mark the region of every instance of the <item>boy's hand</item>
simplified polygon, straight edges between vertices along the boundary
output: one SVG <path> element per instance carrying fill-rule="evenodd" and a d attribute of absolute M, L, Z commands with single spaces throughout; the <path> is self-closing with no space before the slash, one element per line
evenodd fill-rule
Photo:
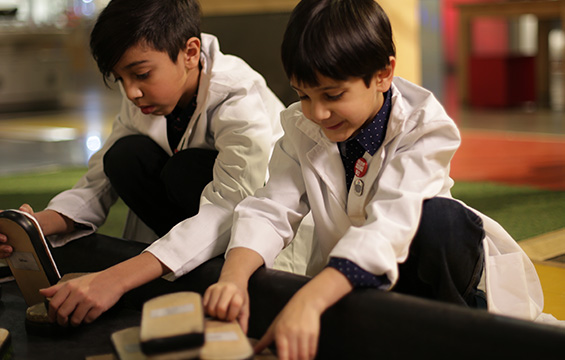
<path fill-rule="evenodd" d="M 83 323 L 91 323 L 116 303 L 124 293 L 116 279 L 109 275 L 106 271 L 96 273 L 88 274 L 75 279 L 60 283 L 45 289 L 41 289 L 40 292 L 43 296 L 51 298 L 49 305 L 49 317 L 52 322 L 56 322 L 62 326 L 77 326 Z"/>
<path fill-rule="evenodd" d="M 320 322 L 321 312 L 313 306 L 311 301 L 299 295 L 292 298 L 272 323 L 265 334 L 255 346 L 255 353 L 260 353 L 274 341 L 276 341 L 277 353 L 278 358 L 282 360 L 307 359 L 312 359 L 316 356 L 320 327 Z"/>
<path fill-rule="evenodd" d="M 249 314 L 249 298 L 246 286 L 235 282 L 227 281 L 221 281 L 210 286 L 206 291 L 203 298 L 203 305 L 207 314 L 218 319 L 230 321 L 237 320 L 241 327 L 243 332 L 247 333 Z"/>
<path fill-rule="evenodd" d="M 316 356 L 320 331 L 320 321 L 322 313 L 354 288 L 342 273 L 332 267 L 326 267 L 295 294 L 275 319 L 265 334 L 255 346 L 255 352 L 259 353 L 272 342 L 276 340 L 277 354 L 280 360 L 295 359 L 312 359 Z"/>
<path fill-rule="evenodd" d="M 10 246 L 5 244 L 8 240 L 7 236 L 4 234 L 0 234 L 0 259 L 3 259 L 8 257 L 12 254 L 13 250 L 14 249 Z M 34 213 L 32 207 L 28 204 L 24 204 L 20 206 L 19 210 L 33 215 Z M 1 213 L 5 210 L 0 210 Z"/>

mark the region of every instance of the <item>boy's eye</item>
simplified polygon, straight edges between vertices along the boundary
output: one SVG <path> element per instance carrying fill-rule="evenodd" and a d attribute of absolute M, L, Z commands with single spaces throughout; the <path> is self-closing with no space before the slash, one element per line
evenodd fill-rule
<path fill-rule="evenodd" d="M 148 78 L 149 74 L 149 72 L 141 74 L 136 74 L 136 78 L 139 80 L 143 80 L 147 78 Z"/>
<path fill-rule="evenodd" d="M 336 95 L 334 95 L 326 94 L 326 98 L 330 101 L 336 101 L 340 99 L 343 95 L 345 93 L 341 92 L 343 93 L 340 93 Z"/>
<path fill-rule="evenodd" d="M 299 95 L 299 100 L 304 101 L 302 100 L 307 100 L 308 98 L 308 96 L 306 95 Z"/>

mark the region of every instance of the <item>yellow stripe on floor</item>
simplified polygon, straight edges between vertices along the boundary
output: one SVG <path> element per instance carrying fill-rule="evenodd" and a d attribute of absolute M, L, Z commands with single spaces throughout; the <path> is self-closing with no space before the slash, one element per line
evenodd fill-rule
<path fill-rule="evenodd" d="M 543 312 L 550 314 L 561 320 L 565 320 L 565 267 L 560 267 L 536 263 L 534 264 L 541 282 L 542 288 L 544 295 L 544 308 Z"/>

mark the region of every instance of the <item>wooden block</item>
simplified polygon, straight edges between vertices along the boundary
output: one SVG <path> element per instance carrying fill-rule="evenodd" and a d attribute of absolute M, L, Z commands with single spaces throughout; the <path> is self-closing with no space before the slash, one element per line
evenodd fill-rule
<path fill-rule="evenodd" d="M 5 329 L 1 328 L 0 329 L 0 359 L 5 360 L 7 360 L 12 359 L 13 351 L 11 343 L 11 335 L 9 331 Z"/>
<path fill-rule="evenodd" d="M 234 360 L 249 359 L 253 358 L 254 352 L 252 347 L 249 341 L 237 322 L 226 322 L 214 320 L 207 320 L 205 327 L 205 343 L 200 352 L 200 359 L 205 360 Z"/>
<path fill-rule="evenodd" d="M 102 354 L 98 355 L 87 356 L 85 359 L 86 360 L 118 360 L 120 359 L 113 354 Z"/>
<path fill-rule="evenodd" d="M 214 320 L 206 320 L 205 325 L 205 342 L 203 347 L 196 347 L 182 351 L 172 351 L 166 348 L 162 353 L 147 355 L 142 352 L 140 342 L 140 327 L 133 327 L 118 331 L 112 334 L 111 340 L 119 360 L 172 360 L 193 359 L 198 358 L 204 360 L 237 360 L 252 359 L 254 355 L 253 349 L 250 342 L 241 329 L 238 323 L 234 322 L 226 322 Z M 269 353 L 260 359 L 277 359 Z"/>
<path fill-rule="evenodd" d="M 141 351 L 140 342 L 140 326 L 128 328 L 115 332 L 111 335 L 111 340 L 115 351 L 117 355 L 120 360 L 142 360 L 147 359 L 146 355 Z"/>
<path fill-rule="evenodd" d="M 50 324 L 50 319 L 49 321 L 47 306 L 45 302 L 41 302 L 31 306 L 26 309 L 26 320 L 38 324 Z"/>
<path fill-rule="evenodd" d="M 51 286 L 59 280 L 60 276 L 40 227 L 35 218 L 27 213 L 16 210 L 7 210 L 0 213 L 0 232 L 8 236 L 8 243 L 14 250 L 11 256 L 6 259 L 12 273 L 21 291 L 28 306 L 31 306 L 43 301 L 44 297 L 39 294 L 39 289 Z"/>
<path fill-rule="evenodd" d="M 204 344 L 204 314 L 200 294 L 192 292 L 179 292 L 163 295 L 145 302 L 142 313 L 140 336 L 141 350 L 146 354 L 159 359 L 172 359 L 176 357 L 168 357 L 168 353 L 185 352 L 192 353 L 193 350 L 197 350 Z"/>

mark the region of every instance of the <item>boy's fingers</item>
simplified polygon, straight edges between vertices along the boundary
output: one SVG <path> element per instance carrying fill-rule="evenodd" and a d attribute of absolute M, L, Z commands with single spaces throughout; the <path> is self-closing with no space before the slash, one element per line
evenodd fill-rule
<path fill-rule="evenodd" d="M 5 258 L 9 257 L 12 253 L 13 252 L 13 248 L 10 246 L 6 245 L 2 245 L 1 247 L 0 245 L 0 258 Z"/>
<path fill-rule="evenodd" d="M 61 287 L 61 284 L 57 284 L 50 287 L 42 289 L 39 290 L 40 294 L 46 297 L 51 297 L 55 295 Z"/>
<path fill-rule="evenodd" d="M 21 211 L 28 212 L 26 213 L 32 214 L 34 213 L 33 208 L 28 204 L 24 204 L 20 206 L 19 209 Z"/>
<path fill-rule="evenodd" d="M 242 330 L 246 335 L 248 330 L 249 308 L 247 302 L 246 302 L 239 314 L 238 321 Z"/>
<path fill-rule="evenodd" d="M 236 320 L 239 316 L 240 312 L 241 312 L 244 305 L 244 302 L 241 296 L 238 295 L 234 295 L 228 305 L 229 307 L 226 314 L 226 319 L 230 321 Z"/>
<path fill-rule="evenodd" d="M 317 352 L 318 341 L 318 337 L 316 336 L 311 336 L 310 338 L 309 355 L 310 359 L 313 359 L 315 356 Z"/>
<path fill-rule="evenodd" d="M 222 292 L 217 289 L 218 288 L 213 288 L 212 290 L 208 292 L 207 304 L 205 309 L 208 314 L 213 317 L 217 317 L 217 305 Z"/>
<path fill-rule="evenodd" d="M 259 354 L 260 353 L 272 343 L 274 339 L 274 330 L 272 324 L 271 325 L 267 331 L 259 341 L 255 344 L 254 349 L 254 353 Z"/>

